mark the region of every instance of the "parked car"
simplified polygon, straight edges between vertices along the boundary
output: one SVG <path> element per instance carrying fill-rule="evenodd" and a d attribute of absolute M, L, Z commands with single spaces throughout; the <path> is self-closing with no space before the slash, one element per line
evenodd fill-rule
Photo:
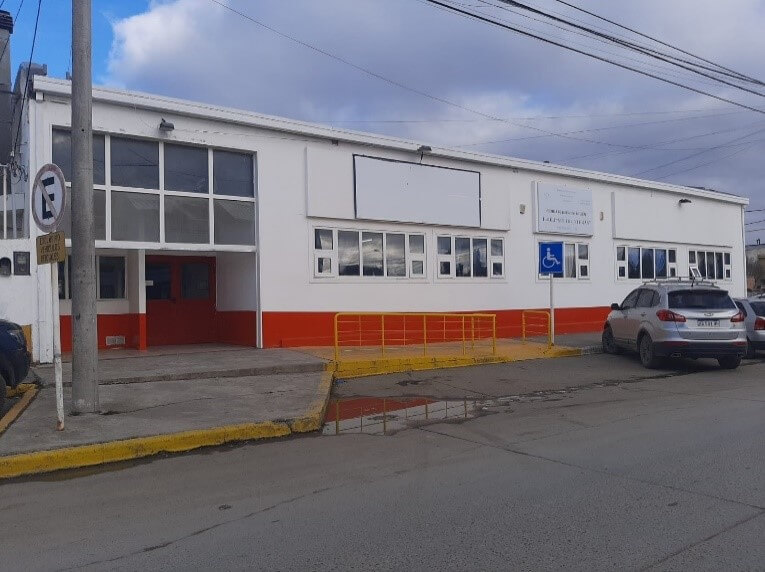
<path fill-rule="evenodd" d="M 607 353 L 619 353 L 623 350 L 638 350 L 643 366 L 655 369 L 665 357 L 715 358 L 723 369 L 736 369 L 747 349 L 746 332 L 744 326 L 745 317 L 726 291 L 709 282 L 682 280 L 678 279 L 645 283 L 630 293 L 621 304 L 612 304 L 602 335 L 603 350 Z"/>
<path fill-rule="evenodd" d="M 736 300 L 736 304 L 745 317 L 744 325 L 745 324 L 747 339 L 747 357 L 755 359 L 757 350 L 765 350 L 765 294 L 763 294 L 746 299 L 740 299 Z"/>
<path fill-rule="evenodd" d="M 22 328 L 18 325 L 8 321 L 0 320 L 0 412 L 4 403 L 7 388 L 14 388 L 26 378 L 29 370 L 31 358 L 27 348 L 26 340 Z"/>

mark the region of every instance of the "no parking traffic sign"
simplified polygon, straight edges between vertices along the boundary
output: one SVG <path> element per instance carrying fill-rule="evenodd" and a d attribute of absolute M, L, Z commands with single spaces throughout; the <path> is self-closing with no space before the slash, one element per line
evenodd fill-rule
<path fill-rule="evenodd" d="M 54 164 L 45 164 L 38 172 L 35 179 L 32 192 L 32 211 L 33 217 L 38 227 L 45 232 L 54 232 L 64 213 L 66 202 L 66 189 L 64 176 L 60 168 Z"/>

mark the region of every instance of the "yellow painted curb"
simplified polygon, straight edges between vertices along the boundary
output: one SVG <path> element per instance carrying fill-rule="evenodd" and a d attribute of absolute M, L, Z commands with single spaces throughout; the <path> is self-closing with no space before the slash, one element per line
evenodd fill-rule
<path fill-rule="evenodd" d="M 129 439 L 117 441 L 0 457 L 0 479 L 51 472 L 56 470 L 78 468 L 147 457 L 161 453 L 176 453 L 233 442 L 286 436 L 291 433 L 290 428 L 285 422 L 260 422 L 225 426 L 208 429 L 180 432 L 171 434 Z"/>
<path fill-rule="evenodd" d="M 333 372 L 328 369 L 322 374 L 319 386 L 320 395 L 314 401 L 309 408 L 308 414 L 303 417 L 295 419 L 289 422 L 290 429 L 294 432 L 301 433 L 315 431 L 322 427 L 326 408 L 330 398 L 332 381 L 334 377 Z"/>
<path fill-rule="evenodd" d="M 35 384 L 27 383 L 21 383 L 15 388 L 6 388 L 6 397 L 11 398 L 16 397 L 36 388 Z"/>
<path fill-rule="evenodd" d="M 33 384 L 21 384 L 15 389 L 15 394 L 23 393 L 22 399 L 11 408 L 0 420 L 0 435 L 2 435 L 7 429 L 21 414 L 29 405 L 37 394 L 38 390 Z M 26 386 L 20 393 L 19 391 L 22 385 Z"/>

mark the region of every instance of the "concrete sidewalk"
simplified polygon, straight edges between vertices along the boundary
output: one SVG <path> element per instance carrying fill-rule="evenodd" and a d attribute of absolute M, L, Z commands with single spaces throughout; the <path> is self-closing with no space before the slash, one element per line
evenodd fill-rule
<path fill-rule="evenodd" d="M 98 374 L 100 384 L 136 383 L 177 380 L 319 372 L 325 369 L 326 360 L 303 352 L 284 349 L 261 349 L 213 344 L 184 346 L 166 346 L 142 351 L 127 349 L 108 350 L 99 352 Z M 44 386 L 54 384 L 52 365 L 34 366 L 31 376 Z M 63 377 L 65 385 L 71 385 L 71 369 L 70 356 L 64 356 Z"/>
<path fill-rule="evenodd" d="M 100 414 L 73 415 L 67 410 L 64 431 L 56 431 L 55 389 L 47 380 L 24 412 L 0 436 L 0 479 L 139 458 L 165 452 L 178 452 L 230 442 L 276 437 L 320 429 L 333 378 L 322 360 L 289 350 L 257 350 L 246 348 L 198 348 L 194 351 L 125 353 L 116 358 L 99 359 L 99 373 L 109 381 L 100 387 Z M 70 404 L 70 387 L 64 386 L 65 405 Z M 42 367 L 37 373 L 43 377 L 51 372 Z"/>

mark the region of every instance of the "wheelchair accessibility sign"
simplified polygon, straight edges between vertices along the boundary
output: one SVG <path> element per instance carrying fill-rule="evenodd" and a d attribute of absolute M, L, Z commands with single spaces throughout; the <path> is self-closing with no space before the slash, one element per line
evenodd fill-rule
<path fill-rule="evenodd" d="M 543 242 L 539 244 L 539 274 L 563 274 L 563 242 Z"/>

